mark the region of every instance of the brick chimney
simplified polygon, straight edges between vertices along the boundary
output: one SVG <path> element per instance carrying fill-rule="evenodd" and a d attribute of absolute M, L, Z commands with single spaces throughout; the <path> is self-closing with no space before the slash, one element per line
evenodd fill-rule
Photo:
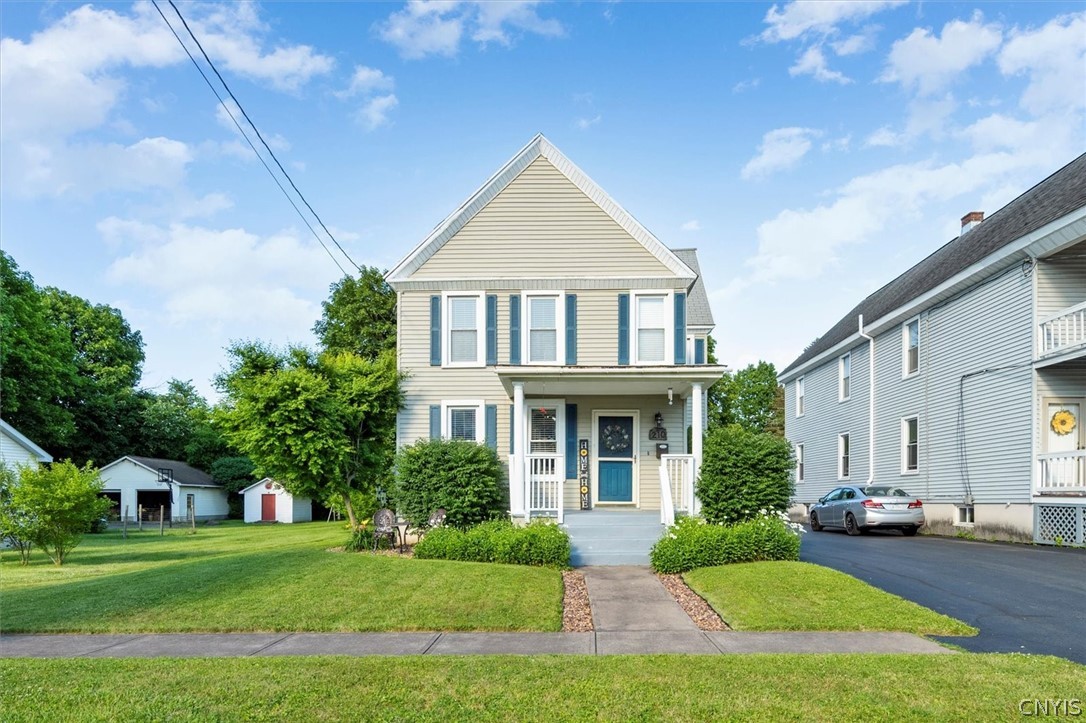
<path fill-rule="evenodd" d="M 982 223 L 984 219 L 984 211 L 974 211 L 966 214 L 961 220 L 961 234 L 963 235 Z"/>

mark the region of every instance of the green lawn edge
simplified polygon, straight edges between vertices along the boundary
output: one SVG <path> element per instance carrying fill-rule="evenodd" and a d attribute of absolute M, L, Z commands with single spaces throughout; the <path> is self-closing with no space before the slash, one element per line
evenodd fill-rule
<path fill-rule="evenodd" d="M 0 705 L 7 721 L 266 720 L 494 720 L 785 720 L 806 719 L 884 721 L 917 720 L 992 720 L 1018 718 L 1023 701 L 1081 698 L 1086 668 L 1059 658 L 1015 654 L 891 655 L 760 655 L 739 656 L 504 656 L 377 658 L 315 657 L 160 659 L 8 659 L 0 661 Z"/>
<path fill-rule="evenodd" d="M 807 562 L 756 562 L 697 569 L 683 575 L 689 587 L 706 600 L 731 628 L 746 631 L 860 631 L 905 632 L 923 635 L 971 636 L 977 634 L 977 629 L 965 623 L 874 587 L 847 574 Z"/>

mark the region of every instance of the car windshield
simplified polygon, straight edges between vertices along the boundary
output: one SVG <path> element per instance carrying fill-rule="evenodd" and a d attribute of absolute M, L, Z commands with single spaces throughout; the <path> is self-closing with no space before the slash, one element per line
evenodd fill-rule
<path fill-rule="evenodd" d="M 900 488 L 885 486 L 879 487 L 868 487 L 863 490 L 866 495 L 870 497 L 911 497 L 908 493 Z"/>

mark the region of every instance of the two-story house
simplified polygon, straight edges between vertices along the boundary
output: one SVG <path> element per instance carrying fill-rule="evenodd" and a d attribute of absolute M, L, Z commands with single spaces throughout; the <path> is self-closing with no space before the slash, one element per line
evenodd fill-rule
<path fill-rule="evenodd" d="M 923 499 L 929 526 L 947 532 L 963 528 L 981 536 L 1086 544 L 1086 307 L 1086 155 L 1082 155 L 986 219 L 977 211 L 963 218 L 962 234 L 862 301 L 778 375 L 786 390 L 786 434 L 797 454 L 796 502 L 807 506 L 840 484 L 894 484 Z"/>
<path fill-rule="evenodd" d="M 507 465 L 511 516 L 518 518 L 545 515 L 563 519 L 565 510 L 673 510 L 693 507 L 692 482 L 700 461 L 706 390 L 726 369 L 707 364 L 707 336 L 714 325 L 693 249 L 670 250 L 540 134 L 533 139 L 386 275 L 397 294 L 399 368 L 406 373 L 405 404 L 398 418 L 397 444 L 435 437 L 472 440 L 492 446 Z"/>

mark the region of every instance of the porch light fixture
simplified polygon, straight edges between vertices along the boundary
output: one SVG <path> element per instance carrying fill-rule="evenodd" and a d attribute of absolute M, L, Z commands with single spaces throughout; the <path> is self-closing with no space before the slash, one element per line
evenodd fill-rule
<path fill-rule="evenodd" d="M 673 406 L 673 388 L 669 387 L 667 391 L 668 402 L 669 406 Z"/>

